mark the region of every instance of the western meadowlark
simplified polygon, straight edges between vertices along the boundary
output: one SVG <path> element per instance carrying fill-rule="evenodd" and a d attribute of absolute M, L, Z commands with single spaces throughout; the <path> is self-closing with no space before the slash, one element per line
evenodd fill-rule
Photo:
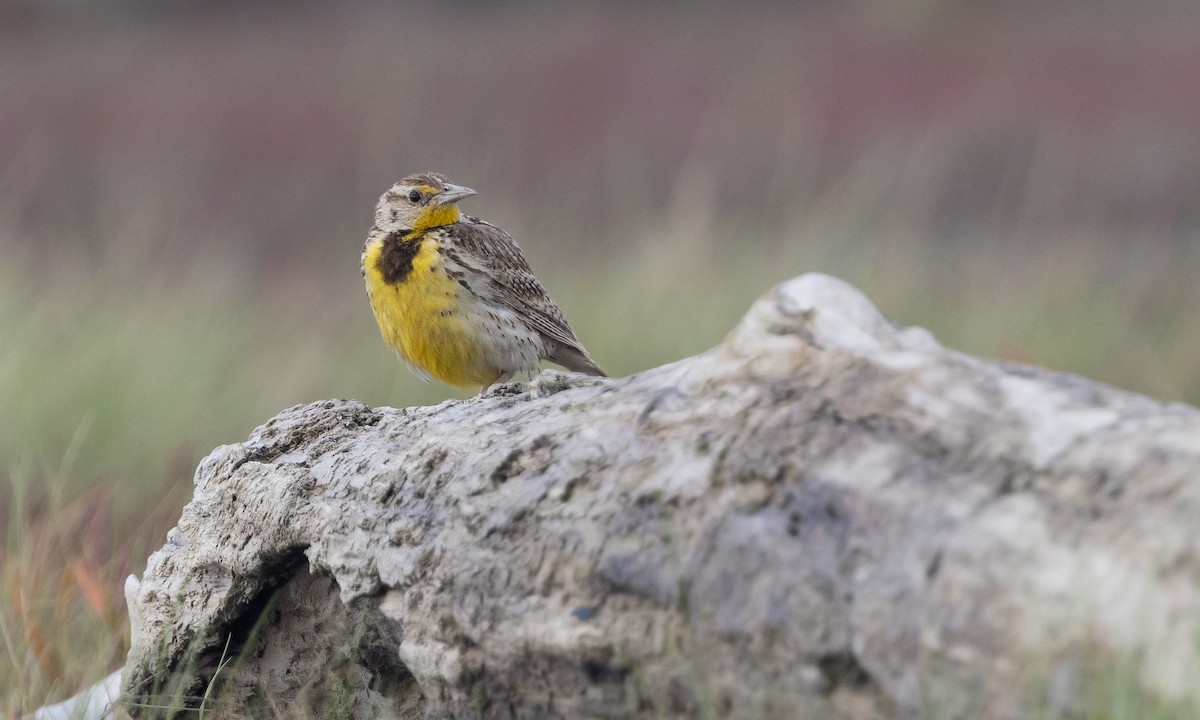
<path fill-rule="evenodd" d="M 536 371 L 541 360 L 549 360 L 573 371 L 605 377 L 577 339 L 563 315 L 536 278 L 516 242 L 499 227 L 459 212 L 457 201 L 476 194 L 474 190 L 450 183 L 446 177 L 433 172 L 406 176 L 382 195 L 375 209 L 375 219 L 362 253 L 362 271 L 373 312 L 384 339 L 420 376 L 457 386 L 482 386 L 481 393 L 493 383 L 508 381 L 515 373 Z"/>

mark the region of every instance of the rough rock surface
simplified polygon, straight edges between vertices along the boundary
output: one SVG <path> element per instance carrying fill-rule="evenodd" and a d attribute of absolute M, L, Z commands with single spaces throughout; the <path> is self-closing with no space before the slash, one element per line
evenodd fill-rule
<path fill-rule="evenodd" d="M 780 286 L 759 301 L 723 344 L 702 355 L 626 378 L 596 379 L 545 372 L 529 384 L 504 386 L 481 398 L 399 410 L 333 400 L 289 409 L 256 430 L 246 443 L 217 448 L 197 470 L 195 496 L 142 578 L 128 587 L 135 627 L 123 684 L 127 699 L 195 707 L 203 695 L 226 717 L 305 712 L 314 717 L 448 718 L 799 717 L 1024 717 L 1026 703 L 1052 713 L 1078 711 L 1096 658 L 1117 658 L 1146 693 L 1196 700 L 1200 687 L 1200 413 L 1049 371 L 979 360 L 942 348 L 922 329 L 895 327 L 853 288 L 826 276 L 807 275 Z"/>

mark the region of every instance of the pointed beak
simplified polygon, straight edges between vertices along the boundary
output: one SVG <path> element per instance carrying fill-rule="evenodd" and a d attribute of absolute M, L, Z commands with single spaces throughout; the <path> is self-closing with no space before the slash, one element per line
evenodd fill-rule
<path fill-rule="evenodd" d="M 450 184 L 446 184 L 443 191 L 432 198 L 432 204 L 437 205 L 442 205 L 449 204 L 470 196 L 476 195 L 476 191 L 467 187 Z"/>

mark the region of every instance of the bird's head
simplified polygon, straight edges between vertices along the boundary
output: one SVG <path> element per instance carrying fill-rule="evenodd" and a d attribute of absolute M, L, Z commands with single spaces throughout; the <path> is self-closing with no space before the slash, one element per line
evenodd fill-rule
<path fill-rule="evenodd" d="M 455 223 L 461 218 L 456 201 L 476 194 L 473 189 L 451 184 L 445 176 L 434 173 L 419 173 L 403 178 L 382 195 L 376 207 L 375 220 L 376 227 L 385 232 L 413 232 Z"/>

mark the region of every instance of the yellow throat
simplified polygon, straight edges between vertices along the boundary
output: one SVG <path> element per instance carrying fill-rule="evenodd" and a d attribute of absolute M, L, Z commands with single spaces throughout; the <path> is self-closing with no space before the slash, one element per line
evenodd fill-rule
<path fill-rule="evenodd" d="M 412 230 L 404 235 L 407 237 L 423 232 L 431 228 L 444 226 L 458 222 L 460 218 L 460 212 L 456 203 L 450 203 L 443 205 L 431 205 L 425 208 L 414 222 Z"/>

